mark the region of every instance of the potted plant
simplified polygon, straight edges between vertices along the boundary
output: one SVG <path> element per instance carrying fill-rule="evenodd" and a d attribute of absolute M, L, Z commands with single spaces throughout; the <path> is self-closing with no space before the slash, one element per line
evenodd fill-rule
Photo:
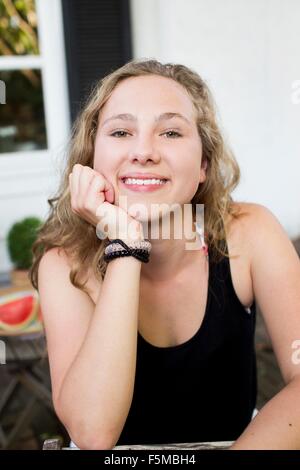
<path fill-rule="evenodd" d="M 11 283 L 17 287 L 32 287 L 31 284 L 28 273 L 32 263 L 32 246 L 37 237 L 37 233 L 43 221 L 36 217 L 27 217 L 22 220 L 15 222 L 10 229 L 7 236 L 7 244 L 10 258 L 14 266 L 11 272 Z"/>

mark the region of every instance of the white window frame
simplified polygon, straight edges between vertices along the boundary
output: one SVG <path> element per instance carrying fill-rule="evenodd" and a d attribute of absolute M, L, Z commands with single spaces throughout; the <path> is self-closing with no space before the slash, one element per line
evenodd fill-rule
<path fill-rule="evenodd" d="M 27 177 L 31 174 L 35 177 L 40 173 L 44 175 L 53 173 L 56 160 L 59 160 L 67 142 L 70 131 L 70 117 L 64 41 L 63 21 L 61 0 L 36 0 L 36 9 L 38 20 L 38 38 L 40 55 L 14 56 L 0 56 L 0 70 L 8 70 L 29 68 L 37 68 L 41 70 L 47 143 L 47 149 L 4 153 L 0 153 L 0 196 L 1 194 L 1 180 L 5 180 L 23 175 Z"/>

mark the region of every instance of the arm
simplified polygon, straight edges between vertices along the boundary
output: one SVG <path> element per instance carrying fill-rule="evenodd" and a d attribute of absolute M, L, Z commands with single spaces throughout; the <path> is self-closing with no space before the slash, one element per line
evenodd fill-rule
<path fill-rule="evenodd" d="M 242 434 L 234 443 L 229 450 L 300 450 L 300 407 L 299 403 L 300 391 L 300 376 L 293 379 L 261 409 Z"/>
<path fill-rule="evenodd" d="M 110 262 L 95 306 L 86 294 L 72 285 L 69 280 L 69 266 L 65 255 L 59 255 L 56 250 L 52 250 L 44 255 L 39 268 L 39 288 L 47 338 L 54 403 L 57 414 L 67 429 L 72 439 L 80 448 L 99 449 L 107 449 L 113 447 L 121 432 L 128 414 L 132 399 L 135 375 L 138 316 L 139 287 L 141 262 L 132 257 L 115 259 Z"/>
<path fill-rule="evenodd" d="M 286 386 L 264 406 L 233 445 L 230 449 L 300 449 L 300 361 L 295 346 L 299 349 L 300 331 L 300 264 L 298 256 L 286 233 L 275 217 L 265 207 L 253 204 L 250 208 L 250 213 L 244 234 L 251 254 L 251 273 L 255 298 L 261 309 Z"/>

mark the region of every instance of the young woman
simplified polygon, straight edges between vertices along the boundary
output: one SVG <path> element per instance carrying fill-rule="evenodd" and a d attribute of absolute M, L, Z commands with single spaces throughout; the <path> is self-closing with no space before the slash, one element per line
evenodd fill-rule
<path fill-rule="evenodd" d="M 31 273 L 33 284 L 39 291 L 46 331 L 55 410 L 76 444 L 81 449 L 109 449 L 118 444 L 135 444 L 233 440 L 232 449 L 300 449 L 300 361 L 295 360 L 295 346 L 300 338 L 300 268 L 297 254 L 277 219 L 264 206 L 233 201 L 231 194 L 239 179 L 238 165 L 223 140 L 216 119 L 213 101 L 207 86 L 197 73 L 180 64 L 162 64 L 156 60 L 130 61 L 100 81 L 74 126 L 68 160 L 58 196 L 50 200 L 51 210 L 34 247 L 35 257 Z M 284 389 L 265 405 L 253 420 L 256 398 L 256 369 L 254 339 L 256 302 L 261 308 L 286 385 Z M 192 207 L 192 220 L 179 224 L 173 216 L 169 236 L 151 236 L 151 227 L 161 228 L 171 212 L 173 203 L 179 208 Z M 205 245 L 202 231 L 194 230 L 198 203 L 205 206 Z M 198 241 L 198 249 L 187 249 L 187 241 Z M 161 209 L 155 213 L 150 210 L 158 204 Z"/>

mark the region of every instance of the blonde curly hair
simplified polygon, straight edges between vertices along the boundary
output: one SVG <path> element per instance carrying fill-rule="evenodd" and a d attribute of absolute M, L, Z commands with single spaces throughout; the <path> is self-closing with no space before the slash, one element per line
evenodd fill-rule
<path fill-rule="evenodd" d="M 191 202 L 194 216 L 196 204 L 205 204 L 205 231 L 210 253 L 214 253 L 214 260 L 227 255 L 225 229 L 228 214 L 238 217 L 238 211 L 230 194 L 238 184 L 240 176 L 239 168 L 234 156 L 225 143 L 217 121 L 215 105 L 210 91 L 207 85 L 197 73 L 184 65 L 169 63 L 165 64 L 153 59 L 142 60 L 133 60 L 101 79 L 95 87 L 74 124 L 69 147 L 67 162 L 56 197 L 49 199 L 49 216 L 38 232 L 38 236 L 33 246 L 33 261 L 30 271 L 30 278 L 33 286 L 38 290 L 38 267 L 43 254 L 55 246 L 61 248 L 73 259 L 72 268 L 70 272 L 70 281 L 74 286 L 86 291 L 85 286 L 87 279 L 83 283 L 81 277 L 91 266 L 96 279 L 104 278 L 107 264 L 103 259 L 106 242 L 97 237 L 95 227 L 85 221 L 72 211 L 69 184 L 69 175 L 76 163 L 93 168 L 94 143 L 98 122 L 99 113 L 119 82 L 128 78 L 147 75 L 156 75 L 172 79 L 183 86 L 189 94 L 197 112 L 196 125 L 202 141 L 203 161 L 207 161 L 206 180 L 200 184 Z"/>

